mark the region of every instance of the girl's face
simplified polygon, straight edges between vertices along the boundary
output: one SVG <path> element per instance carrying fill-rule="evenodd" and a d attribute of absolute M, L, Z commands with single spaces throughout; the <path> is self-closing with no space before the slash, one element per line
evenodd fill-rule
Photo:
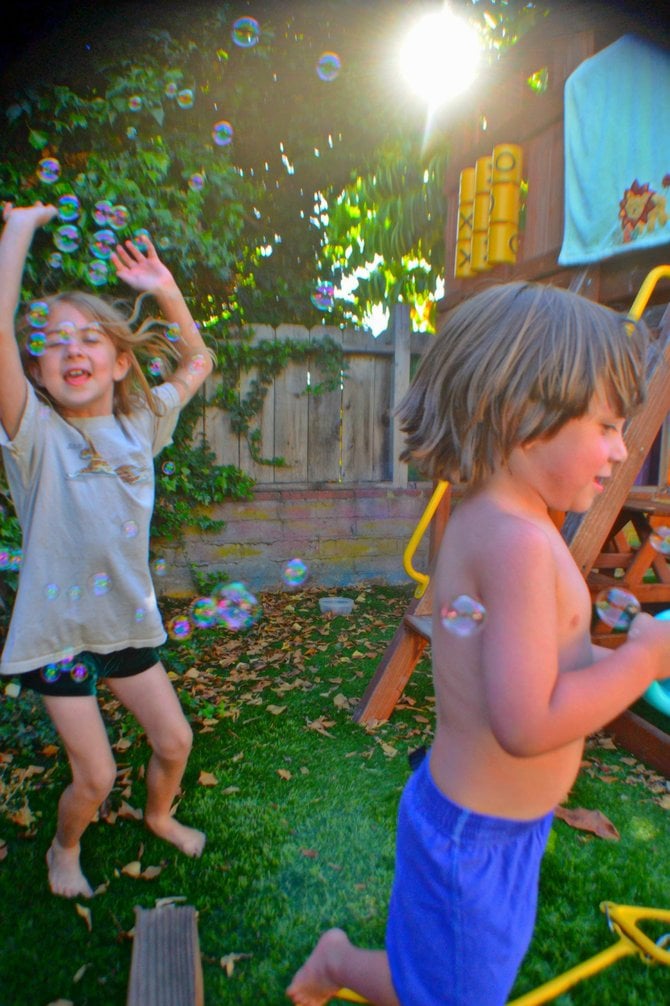
<path fill-rule="evenodd" d="M 625 420 L 615 415 L 603 396 L 595 395 L 587 413 L 580 418 L 570 420 L 551 438 L 534 441 L 519 448 L 516 463 L 521 463 L 522 477 L 529 478 L 532 486 L 547 506 L 561 511 L 585 512 L 602 492 L 618 464 L 628 457 L 622 434 Z"/>
<path fill-rule="evenodd" d="M 74 306 L 65 301 L 59 301 L 52 305 L 45 330 L 46 346 L 44 353 L 35 359 L 33 373 L 35 379 L 49 394 L 64 417 L 80 418 L 111 415 L 113 410 L 114 384 L 127 374 L 130 364 L 127 354 L 119 353 L 98 322 L 93 321 Z"/>

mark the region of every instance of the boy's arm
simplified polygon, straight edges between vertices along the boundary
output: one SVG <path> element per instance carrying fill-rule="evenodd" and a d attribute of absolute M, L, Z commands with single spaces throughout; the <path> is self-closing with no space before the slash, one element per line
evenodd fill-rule
<path fill-rule="evenodd" d="M 24 208 L 15 208 L 7 202 L 3 209 L 4 228 L 0 240 L 0 421 L 9 439 L 15 437 L 25 406 L 27 386 L 15 333 L 15 318 L 20 298 L 21 282 L 26 259 L 35 231 L 54 217 L 57 212 L 56 207 L 39 204 Z"/>
<path fill-rule="evenodd" d="M 178 367 L 165 381 L 175 384 L 183 404 L 191 398 L 209 375 L 213 367 L 212 358 L 180 290 L 168 268 L 161 262 L 152 244 L 147 241 L 147 251 L 145 255 L 132 241 L 127 241 L 125 246 L 119 245 L 112 257 L 119 278 L 138 291 L 151 293 L 155 298 L 166 320 L 179 328 L 179 340 L 174 343 L 180 356 Z"/>
<path fill-rule="evenodd" d="M 532 757 L 558 749 L 602 728 L 636 700 L 654 679 L 670 675 L 670 626 L 645 615 L 636 618 L 626 641 L 621 647 L 585 660 L 576 656 L 584 644 L 569 636 L 571 620 L 584 623 L 583 594 L 564 600 L 566 605 L 574 603 L 575 612 L 558 612 L 556 560 L 549 539 L 540 529 L 525 522 L 525 528 L 509 529 L 500 544 L 494 570 L 489 562 L 482 598 L 487 608 L 487 619 L 481 635 L 484 684 L 491 728 L 502 748 L 517 757 Z M 559 672 L 559 649 L 568 668 Z M 575 657 L 570 656 L 570 647 L 575 648 Z"/>

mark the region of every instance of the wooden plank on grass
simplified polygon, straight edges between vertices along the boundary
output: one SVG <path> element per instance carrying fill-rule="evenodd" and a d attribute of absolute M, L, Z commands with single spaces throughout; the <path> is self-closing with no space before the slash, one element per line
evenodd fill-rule
<path fill-rule="evenodd" d="M 152 909 L 135 908 L 135 930 L 127 1002 L 127 1006 L 203 1006 L 204 1001 L 202 969 L 197 928 L 197 913 L 193 907 L 168 905 Z"/>

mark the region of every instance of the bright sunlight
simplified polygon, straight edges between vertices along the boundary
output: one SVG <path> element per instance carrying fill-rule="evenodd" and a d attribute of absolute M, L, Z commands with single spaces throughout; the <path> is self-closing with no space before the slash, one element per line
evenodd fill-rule
<path fill-rule="evenodd" d="M 476 76 L 481 55 L 481 41 L 475 29 L 445 6 L 442 10 L 425 15 L 410 29 L 400 48 L 399 56 L 401 71 L 414 92 L 428 104 L 434 107 L 450 100 L 467 89 Z"/>

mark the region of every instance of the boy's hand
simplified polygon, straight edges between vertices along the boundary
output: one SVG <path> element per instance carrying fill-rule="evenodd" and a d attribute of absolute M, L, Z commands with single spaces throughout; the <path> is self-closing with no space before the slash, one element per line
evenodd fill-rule
<path fill-rule="evenodd" d="M 111 256 L 111 260 L 116 269 L 118 277 L 132 288 L 141 292 L 154 293 L 174 286 L 175 282 L 170 271 L 160 260 L 153 245 L 148 239 L 142 238 L 148 249 L 144 254 L 132 240 L 125 241 L 125 245 L 118 244 Z"/>
<path fill-rule="evenodd" d="M 4 202 L 2 212 L 3 221 L 6 223 L 12 218 L 19 220 L 28 222 L 36 229 L 43 226 L 55 217 L 58 213 L 58 208 L 51 204 L 45 205 L 39 202 L 27 207 L 16 207 L 10 202 Z"/>
<path fill-rule="evenodd" d="M 658 672 L 655 677 L 660 680 L 670 677 L 670 622 L 653 618 L 649 613 L 641 612 L 633 619 L 627 637 L 632 641 L 637 641 L 657 651 L 659 660 Z"/>

